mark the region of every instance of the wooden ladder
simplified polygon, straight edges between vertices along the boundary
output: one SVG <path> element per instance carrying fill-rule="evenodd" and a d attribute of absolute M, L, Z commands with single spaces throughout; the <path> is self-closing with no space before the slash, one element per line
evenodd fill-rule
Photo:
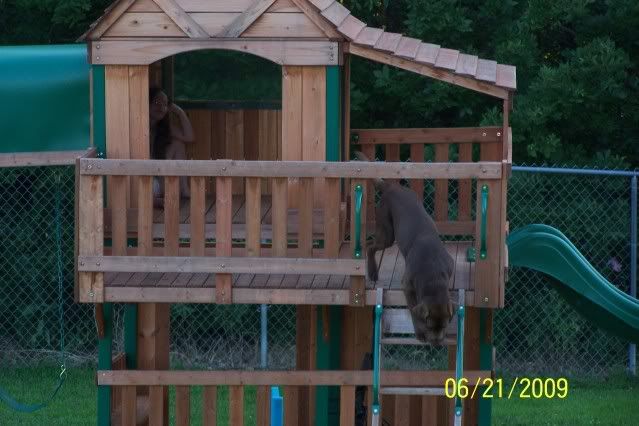
<path fill-rule="evenodd" d="M 373 372 L 373 391 L 372 426 L 379 426 L 380 408 L 380 395 L 408 395 L 441 396 L 445 395 L 444 387 L 381 387 L 380 382 L 382 355 L 382 345 L 427 345 L 414 337 L 414 329 L 408 309 L 383 309 L 383 288 L 376 288 L 376 297 L 374 335 Z M 463 374 L 463 335 L 465 311 L 464 307 L 465 295 L 464 289 L 460 289 L 458 294 L 459 308 L 449 323 L 444 340 L 444 345 L 450 346 L 455 345 L 457 353 L 455 375 L 455 379 L 458 384 Z M 455 398 L 455 426 L 461 425 L 461 399 Z M 413 335 L 413 337 L 386 337 L 388 336 L 399 335 Z"/>

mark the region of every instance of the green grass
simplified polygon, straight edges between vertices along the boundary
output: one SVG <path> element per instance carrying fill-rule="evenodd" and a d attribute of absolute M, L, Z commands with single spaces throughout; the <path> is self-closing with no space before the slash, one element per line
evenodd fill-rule
<path fill-rule="evenodd" d="M 623 425 L 636 424 L 639 417 L 639 379 L 628 379 L 621 374 L 606 381 L 569 381 L 569 393 L 566 399 L 495 399 L 493 405 L 493 425 Z M 96 400 L 95 371 L 88 369 L 71 369 L 67 381 L 56 398 L 49 407 L 32 414 L 15 413 L 0 402 L 0 425 L 94 425 L 96 417 Z M 56 384 L 58 371 L 55 367 L 8 369 L 0 370 L 0 386 L 20 401 L 26 403 L 39 403 L 48 396 Z M 201 425 L 201 415 L 202 387 L 193 387 L 191 395 L 191 425 Z M 255 424 L 255 388 L 249 387 L 245 393 L 245 424 Z M 228 390 L 221 387 L 218 393 L 218 424 L 224 425 L 228 423 Z M 170 407 L 174 407 L 174 390 L 170 390 Z"/>

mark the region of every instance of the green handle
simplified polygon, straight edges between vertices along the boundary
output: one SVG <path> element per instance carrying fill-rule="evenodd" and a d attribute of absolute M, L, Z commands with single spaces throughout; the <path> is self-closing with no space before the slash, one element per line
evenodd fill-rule
<path fill-rule="evenodd" d="M 457 314 L 458 318 L 457 327 L 457 337 L 456 360 L 456 375 L 455 373 L 456 386 L 458 386 L 462 377 L 463 371 L 463 361 L 464 339 L 464 327 L 465 307 L 460 304 Z M 455 416 L 461 416 L 462 412 L 462 399 L 457 396 L 455 398 Z"/>
<path fill-rule="evenodd" d="M 355 242 L 354 247 L 354 252 L 353 254 L 354 258 L 358 259 L 362 257 L 361 236 L 361 219 L 363 196 L 363 188 L 361 184 L 357 184 L 355 187 L 355 234 L 354 238 Z"/>
<path fill-rule="evenodd" d="M 487 213 L 488 207 L 489 189 L 487 185 L 483 185 L 481 191 L 481 210 L 482 218 L 481 216 L 480 235 L 480 259 L 487 259 L 487 246 L 486 242 L 487 226 Z"/>
<path fill-rule="evenodd" d="M 382 311 L 383 310 L 382 305 L 378 304 L 375 308 L 374 338 L 373 357 L 373 413 L 379 413 L 379 394 L 380 372 L 380 334 Z"/>

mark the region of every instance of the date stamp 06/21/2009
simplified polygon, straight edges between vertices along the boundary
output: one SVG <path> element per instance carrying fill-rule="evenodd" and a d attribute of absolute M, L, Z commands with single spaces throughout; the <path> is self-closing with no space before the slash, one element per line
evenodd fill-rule
<path fill-rule="evenodd" d="M 494 398 L 505 398 L 510 399 L 514 398 L 527 399 L 551 399 L 556 398 L 563 399 L 568 396 L 569 389 L 568 380 L 565 378 L 538 378 L 516 377 L 511 381 L 504 383 L 503 379 L 495 379 L 487 377 L 485 378 L 480 378 L 470 383 L 468 379 L 462 378 L 458 381 L 453 378 L 447 379 L 444 386 L 445 396 L 452 399 L 458 397 L 462 399 L 472 399 L 476 397 L 489 399 Z"/>

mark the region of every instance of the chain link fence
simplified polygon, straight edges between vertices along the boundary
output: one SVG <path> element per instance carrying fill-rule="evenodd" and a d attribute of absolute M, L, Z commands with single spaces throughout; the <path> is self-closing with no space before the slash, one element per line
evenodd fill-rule
<path fill-rule="evenodd" d="M 0 368 L 58 361 L 61 334 L 57 314 L 59 305 L 57 261 L 63 265 L 63 299 L 65 348 L 68 360 L 77 364 L 94 365 L 97 359 L 96 332 L 91 305 L 73 303 L 73 272 L 74 172 L 72 167 L 0 168 Z M 627 362 L 627 344 L 596 329 L 579 316 L 558 296 L 545 276 L 528 270 L 512 268 L 506 288 L 506 308 L 496 313 L 495 338 L 497 350 L 497 369 L 504 374 L 561 374 L 577 376 L 601 375 L 623 369 Z M 549 174 L 514 171 L 509 186 L 509 217 L 511 230 L 532 223 L 545 223 L 562 230 L 604 276 L 625 291 L 628 287 L 630 266 L 629 235 L 630 191 L 629 178 L 621 176 L 578 176 L 567 174 Z M 173 368 L 251 369 L 260 367 L 260 305 L 236 305 L 232 306 L 177 304 L 171 310 L 171 358 Z M 295 306 L 268 306 L 268 366 L 274 369 L 291 369 L 295 362 Z M 444 368 L 447 361 L 445 350 L 420 348 L 388 349 L 384 356 L 385 368 Z M 114 351 L 122 351 L 124 313 L 121 305 L 114 308 Z M 428 181 L 425 186 L 425 200 L 433 200 L 433 185 Z M 449 182 L 449 195 L 455 200 L 456 183 Z M 425 204 L 432 213 L 432 201 Z M 451 204 L 451 219 L 456 216 Z"/>

